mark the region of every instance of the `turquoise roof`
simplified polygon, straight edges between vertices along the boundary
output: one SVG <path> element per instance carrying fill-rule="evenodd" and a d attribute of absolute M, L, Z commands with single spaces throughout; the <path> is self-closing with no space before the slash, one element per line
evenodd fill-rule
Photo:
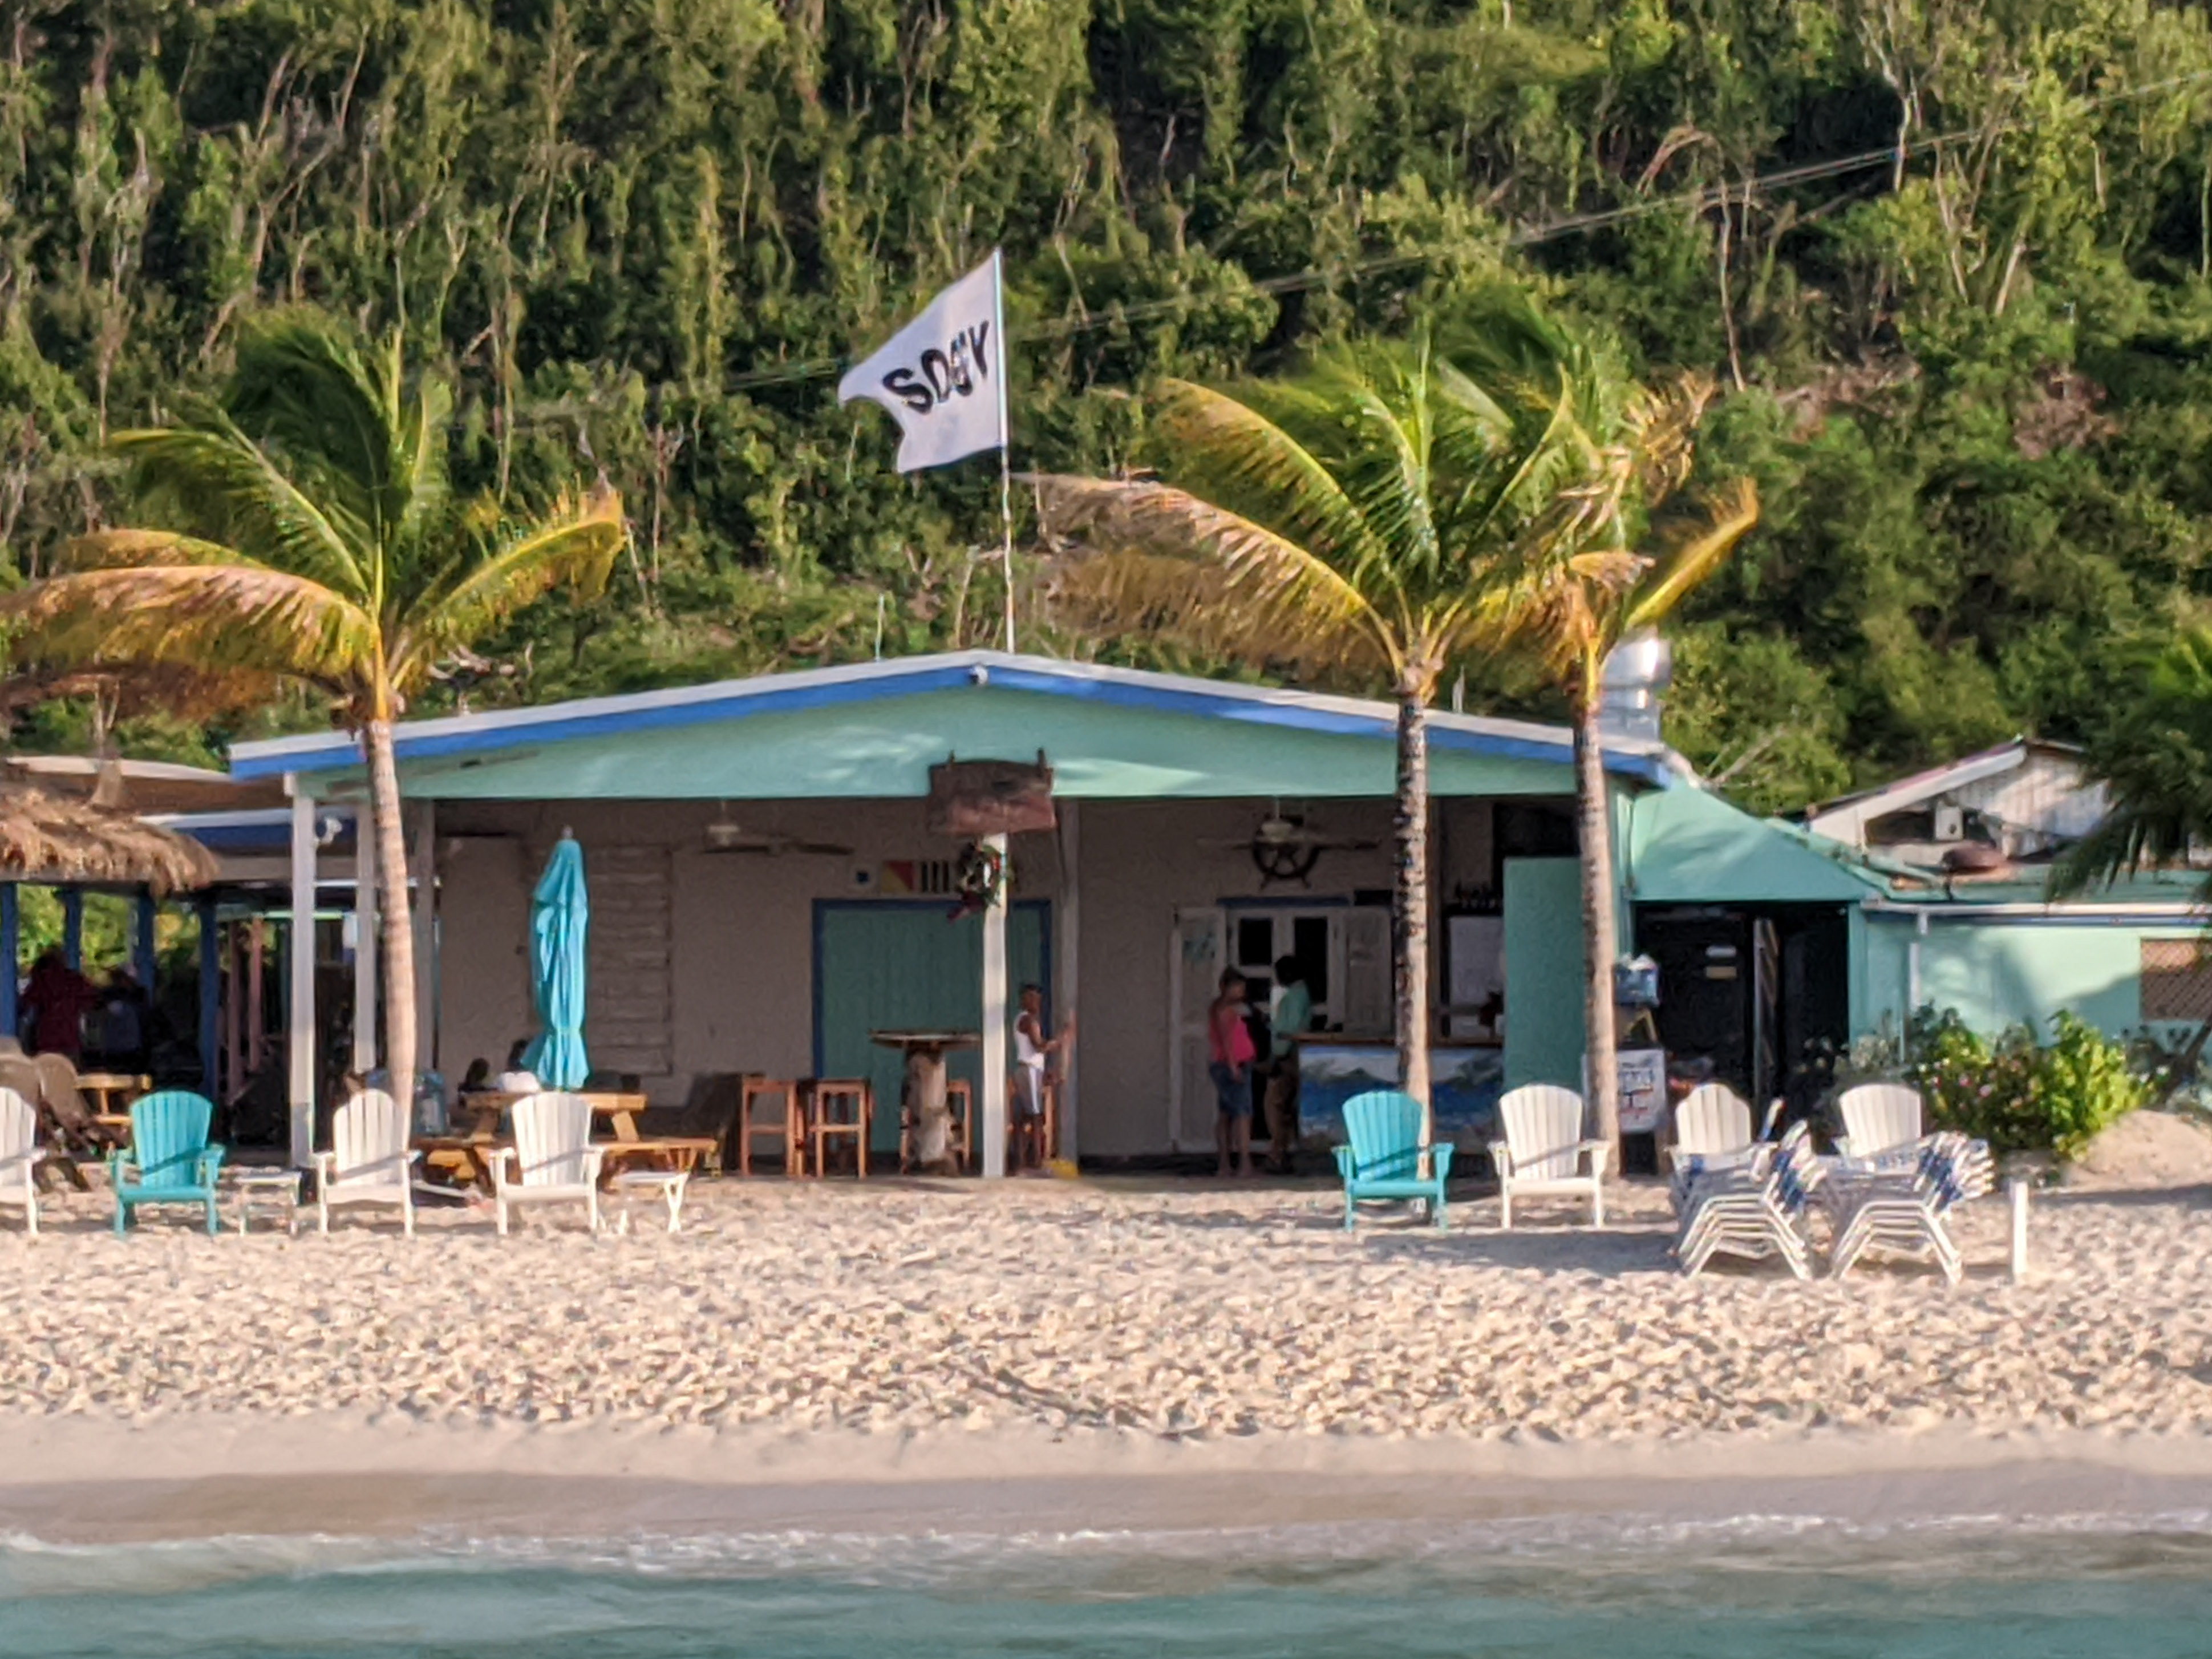
<path fill-rule="evenodd" d="M 1854 903 L 1883 894 L 1887 884 L 1847 848 L 1779 823 L 1756 817 L 1701 787 L 1682 787 L 1636 797 L 1628 805 L 1627 866 L 1621 873 L 1625 890 L 1635 902 L 1720 904 L 1802 902 Z"/>
<path fill-rule="evenodd" d="M 1027 758 L 1042 751 L 1055 769 L 1055 793 L 1073 799 L 1389 797 L 1395 793 L 1395 708 L 1385 703 L 990 653 L 963 653 L 762 677 L 702 686 L 401 724 L 394 736 L 404 793 L 422 799 L 712 799 L 898 798 L 926 795 L 928 769 L 947 757 Z M 1441 795 L 1571 794 L 1571 734 L 1539 723 L 1434 714 L 1431 718 L 1431 790 Z M 321 794 L 352 784 L 362 774 L 359 750 L 349 735 L 325 733 L 235 745 L 231 758 L 234 775 L 325 775 Z M 1607 745 L 1607 765 L 1616 775 L 1660 785 L 1674 776 L 1665 750 L 1653 744 Z"/>

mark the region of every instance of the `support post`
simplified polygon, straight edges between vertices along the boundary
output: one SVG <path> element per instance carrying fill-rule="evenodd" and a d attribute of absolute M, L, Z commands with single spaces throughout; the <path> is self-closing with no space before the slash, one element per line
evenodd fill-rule
<path fill-rule="evenodd" d="M 297 775 L 287 777 L 291 795 L 290 880 L 291 924 L 288 931 L 289 983 L 288 1038 L 290 1156 L 295 1167 L 306 1167 L 312 1160 L 316 1071 L 315 1041 L 315 923 L 317 858 L 316 802 Z"/>
<path fill-rule="evenodd" d="M 134 912 L 133 972 L 151 1004 L 155 995 L 157 969 L 156 937 L 157 902 L 149 890 L 142 890 L 136 898 Z"/>
<path fill-rule="evenodd" d="M 20 1037 L 19 986 L 21 972 L 20 951 L 20 884 L 12 881 L 0 884 L 0 1034 Z"/>
<path fill-rule="evenodd" d="M 1006 915 L 1012 871 L 1006 864 L 1007 836 L 1000 834 L 985 837 L 980 845 L 1000 858 L 1004 876 L 998 897 L 983 910 L 981 1060 L 981 1166 L 983 1177 L 994 1179 L 1005 1177 L 1008 1133 L 1006 992 L 1007 973 Z"/>
<path fill-rule="evenodd" d="M 62 901 L 64 917 L 64 951 L 67 964 L 73 970 L 82 971 L 83 894 L 80 888 L 71 886 L 62 890 Z"/>
<path fill-rule="evenodd" d="M 375 833 L 371 812 L 363 805 L 354 816 L 355 907 L 356 932 L 351 1065 L 353 1071 L 365 1079 L 378 1064 L 379 916 Z"/>
<path fill-rule="evenodd" d="M 1060 909 L 1056 940 L 1054 1019 L 1059 1030 L 1065 1031 L 1078 1006 L 1080 951 L 1080 817 L 1079 804 L 1073 800 L 1057 803 L 1061 879 Z M 1071 1042 L 1061 1050 L 1059 1120 L 1060 1157 L 1072 1163 L 1079 1156 L 1078 1042 Z"/>
<path fill-rule="evenodd" d="M 198 1045 L 202 1064 L 202 1092 L 210 1101 L 220 1101 L 218 1073 L 222 968 L 220 948 L 220 927 L 214 898 L 204 896 L 196 903 L 199 933 L 198 945 Z"/>
<path fill-rule="evenodd" d="M 2027 1179 L 2016 1176 L 2008 1182 L 2010 1224 L 2009 1276 L 2014 1285 L 2025 1283 L 2029 1273 L 2028 1231 L 2030 1184 Z"/>
<path fill-rule="evenodd" d="M 418 1072 L 440 1069 L 438 1019 L 439 995 L 436 921 L 435 806 L 432 799 L 416 803 L 416 836 L 411 855 L 413 956 L 416 985 Z"/>

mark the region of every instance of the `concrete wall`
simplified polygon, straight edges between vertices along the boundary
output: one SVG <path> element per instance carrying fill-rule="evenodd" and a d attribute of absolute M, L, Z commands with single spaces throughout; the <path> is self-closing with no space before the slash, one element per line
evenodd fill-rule
<path fill-rule="evenodd" d="M 1864 943 L 1856 949 L 1852 1028 L 1858 1036 L 1898 1026 L 1907 1011 L 1911 945 L 1919 940 L 1919 1003 L 1956 1012 L 1975 1030 L 1993 1034 L 2016 1024 L 2033 1024 L 2047 1035 L 2051 1019 L 2062 1010 L 2073 1012 L 2110 1034 L 2122 1035 L 2142 1027 L 2141 951 L 2146 939 L 2194 939 L 2189 928 L 2032 917 L 1982 921 L 1931 919 L 1925 935 L 1916 934 L 1913 917 L 1877 913 L 1854 919 Z"/>
<path fill-rule="evenodd" d="M 455 1079 L 475 1056 L 499 1065 L 512 1041 L 531 1031 L 526 946 L 529 889 L 564 825 L 582 842 L 588 873 L 594 848 L 656 845 L 672 849 L 674 1070 L 642 1081 L 656 1102 L 680 1103 L 698 1073 L 752 1071 L 803 1075 L 812 1066 L 813 903 L 862 896 L 854 877 L 889 860 L 945 857 L 951 848 L 926 834 L 920 801 L 852 803 L 744 802 L 729 812 L 750 831 L 772 831 L 853 847 L 852 857 L 707 854 L 703 826 L 718 814 L 711 803 L 441 803 L 440 812 L 441 890 L 441 1065 Z M 1168 1120 L 1168 945 L 1173 909 L 1262 895 L 1246 842 L 1267 802 L 1080 803 L 1079 1117 L 1084 1152 L 1117 1157 L 1163 1150 Z M 1376 847 L 1324 852 L 1306 889 L 1279 884 L 1265 892 L 1285 902 L 1387 890 L 1392 878 L 1389 802 L 1334 800 L 1311 808 L 1308 824 Z M 1439 802 L 1435 885 L 1440 905 L 1455 889 L 1491 885 L 1489 805 L 1486 801 Z M 1013 849 L 1017 896 L 1054 899 L 1060 884 L 1055 837 L 1018 836 Z"/>

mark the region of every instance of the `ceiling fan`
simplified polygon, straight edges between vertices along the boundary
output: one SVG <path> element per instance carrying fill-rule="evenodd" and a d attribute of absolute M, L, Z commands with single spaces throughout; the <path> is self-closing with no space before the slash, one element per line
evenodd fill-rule
<path fill-rule="evenodd" d="M 1365 851 L 1380 845 L 1376 839 L 1332 835 L 1307 824 L 1302 814 L 1285 813 L 1278 805 L 1257 823 L 1249 836 L 1243 840 L 1202 840 L 1200 844 L 1213 848 L 1248 849 L 1266 887 L 1278 882 L 1306 882 L 1322 853 L 1330 850 Z"/>
<path fill-rule="evenodd" d="M 746 854 L 779 857 L 788 854 L 833 857 L 850 857 L 855 849 L 848 846 L 817 842 L 775 831 L 750 832 L 728 816 L 725 808 L 704 827 L 705 851 L 709 854 Z"/>

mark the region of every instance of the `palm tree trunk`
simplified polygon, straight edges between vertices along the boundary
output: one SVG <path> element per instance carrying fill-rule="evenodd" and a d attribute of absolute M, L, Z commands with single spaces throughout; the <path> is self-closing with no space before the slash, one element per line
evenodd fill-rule
<path fill-rule="evenodd" d="M 1396 865 L 1393 925 L 1395 1041 L 1401 1089 L 1422 1104 L 1424 1145 L 1434 1139 L 1429 1047 L 1429 888 L 1427 862 L 1429 801 L 1425 698 L 1416 687 L 1404 686 L 1400 689 L 1395 831 Z"/>
<path fill-rule="evenodd" d="M 380 719 L 368 720 L 364 733 L 370 772 L 372 815 L 378 842 L 377 863 L 381 888 L 381 945 L 384 969 L 385 1060 L 394 1099 L 411 1115 L 416 1056 L 416 980 L 404 828 L 390 720 Z"/>
<path fill-rule="evenodd" d="M 1603 769 L 1595 673 L 1588 675 L 1575 711 L 1574 741 L 1577 826 L 1586 974 L 1585 1022 L 1588 1083 L 1595 1137 L 1613 1146 L 1611 1169 L 1620 1170 L 1620 1133 L 1613 970 L 1617 952 L 1610 847 L 1610 810 Z"/>

